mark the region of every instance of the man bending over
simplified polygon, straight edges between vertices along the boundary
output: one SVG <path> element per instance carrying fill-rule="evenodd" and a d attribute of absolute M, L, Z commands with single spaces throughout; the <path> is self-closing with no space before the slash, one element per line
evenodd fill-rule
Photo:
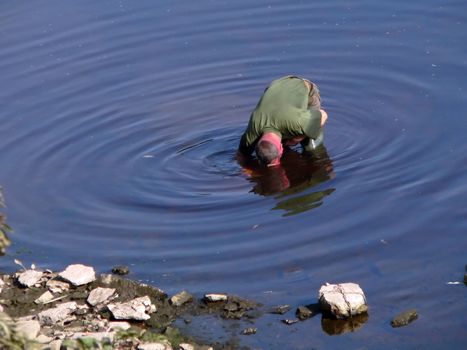
<path fill-rule="evenodd" d="M 300 143 L 306 151 L 310 151 L 316 148 L 322 141 L 322 129 L 327 119 L 327 114 L 321 107 L 320 96 L 318 87 L 308 80 L 295 76 L 286 76 L 272 82 L 266 90 L 252 113 L 246 130 L 242 136 L 239 146 L 239 152 L 244 155 L 250 155 L 255 151 L 257 157 L 260 162 L 268 166 L 279 165 L 283 150 L 283 144 L 288 146 Z"/>

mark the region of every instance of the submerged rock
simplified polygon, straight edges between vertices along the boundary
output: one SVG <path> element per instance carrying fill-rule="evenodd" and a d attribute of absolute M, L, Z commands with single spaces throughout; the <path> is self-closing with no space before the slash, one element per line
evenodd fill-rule
<path fill-rule="evenodd" d="M 156 312 L 156 306 L 152 304 L 150 299 L 147 295 L 124 303 L 109 304 L 108 308 L 112 314 L 115 319 L 126 320 L 148 320 L 150 317 L 150 313 Z"/>
<path fill-rule="evenodd" d="M 251 327 L 249 328 L 247 328 L 242 331 L 242 334 L 245 335 L 252 335 L 257 333 L 257 328 Z"/>
<path fill-rule="evenodd" d="M 178 307 L 182 305 L 192 301 L 193 300 L 193 296 L 187 292 L 185 291 L 183 291 L 175 295 L 170 298 L 170 303 L 173 305 Z"/>
<path fill-rule="evenodd" d="M 284 319 L 281 321 L 285 324 L 290 325 L 294 324 L 298 322 L 298 320 L 294 319 Z"/>
<path fill-rule="evenodd" d="M 87 266 L 80 264 L 73 264 L 75 265 L 70 265 L 63 271 L 59 275 L 60 277 L 69 282 L 74 286 L 78 286 L 86 284 L 93 282 L 96 278 L 95 272 L 93 267 Z"/>
<path fill-rule="evenodd" d="M 305 306 L 299 306 L 296 311 L 296 315 L 298 319 L 302 320 L 302 321 L 307 319 L 313 316 L 314 315 L 312 310 Z"/>
<path fill-rule="evenodd" d="M 276 307 L 271 311 L 271 313 L 276 314 L 281 314 L 281 315 L 286 313 L 287 312 L 291 309 L 291 306 L 289 305 L 280 305 Z"/>
<path fill-rule="evenodd" d="M 394 317 L 391 322 L 391 326 L 395 328 L 398 327 L 402 327 L 407 325 L 412 322 L 418 318 L 418 314 L 416 310 L 415 309 L 411 309 L 401 313 Z"/>
<path fill-rule="evenodd" d="M 364 313 L 368 311 L 368 307 L 366 303 L 366 299 L 363 291 L 358 284 L 352 283 L 343 283 L 341 284 L 327 284 L 322 286 L 319 291 L 319 303 L 322 310 L 330 313 L 337 318 L 346 318 Z"/>
<path fill-rule="evenodd" d="M 124 265 L 120 265 L 113 267 L 112 270 L 111 270 L 113 274 L 120 275 L 125 275 L 129 273 L 129 267 Z"/>
<path fill-rule="evenodd" d="M 346 333 L 355 331 L 361 327 L 367 322 L 369 318 L 368 313 L 364 313 L 359 315 L 351 317 L 352 318 L 342 319 L 329 318 L 323 317 L 321 320 L 321 325 L 324 332 L 330 335 L 338 335 Z"/>
<path fill-rule="evenodd" d="M 25 287 L 31 287 L 35 285 L 35 284 L 39 282 L 43 274 L 42 272 L 34 270 L 26 270 L 26 271 L 22 273 L 18 276 L 18 283 Z"/>

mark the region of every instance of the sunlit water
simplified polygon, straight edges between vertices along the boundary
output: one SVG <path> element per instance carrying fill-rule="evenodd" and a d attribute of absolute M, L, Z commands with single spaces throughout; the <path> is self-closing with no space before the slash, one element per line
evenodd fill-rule
<path fill-rule="evenodd" d="M 93 265 L 102 273 L 119 263 L 130 265 L 132 278 L 154 284 L 171 294 L 185 288 L 197 295 L 213 291 L 231 292 L 258 300 L 268 306 L 283 304 L 299 305 L 316 302 L 317 289 L 325 282 L 358 282 L 365 290 L 370 307 L 369 320 L 353 333 L 331 337 L 322 330 L 319 317 L 288 327 L 276 316 L 266 316 L 255 324 L 259 333 L 250 337 L 238 336 L 239 328 L 229 331 L 241 344 L 266 349 L 390 348 L 461 348 L 466 342 L 466 287 L 448 283 L 462 280 L 467 257 L 467 116 L 467 4 L 462 1 L 259 1 L 159 1 L 0 2 L 0 184 L 4 187 L 9 223 L 15 230 L 7 256 L 0 258 L 0 269 L 14 271 L 13 258 L 58 270 L 75 261 Z M 234 159 L 237 142 L 261 93 L 271 80 L 287 74 L 303 75 L 320 85 L 324 108 L 329 112 L 324 153 L 312 160 L 290 150 L 280 170 L 242 169 Z M 392 329 L 388 323 L 395 313 L 416 307 L 421 317 L 405 329 Z M 222 337 L 223 331 L 201 329 L 195 331 L 209 338 Z"/>

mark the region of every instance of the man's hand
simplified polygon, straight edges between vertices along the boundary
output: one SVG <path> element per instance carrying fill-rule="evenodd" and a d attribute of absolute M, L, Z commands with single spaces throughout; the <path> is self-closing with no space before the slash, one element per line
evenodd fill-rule
<path fill-rule="evenodd" d="M 328 116 L 326 111 L 322 109 L 320 109 L 321 115 L 321 127 L 323 127 L 327 120 Z"/>

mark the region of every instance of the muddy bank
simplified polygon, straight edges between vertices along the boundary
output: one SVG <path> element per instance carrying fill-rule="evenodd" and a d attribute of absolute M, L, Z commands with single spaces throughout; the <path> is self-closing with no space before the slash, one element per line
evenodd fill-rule
<path fill-rule="evenodd" d="M 29 342 L 28 348 L 47 349 L 80 348 L 82 340 L 77 339 L 96 338 L 96 343 L 88 343 L 90 349 L 106 348 L 131 349 L 201 349 L 230 349 L 230 344 L 208 344 L 208 341 L 185 336 L 174 326 L 174 321 L 182 321 L 188 324 L 192 318 L 202 315 L 213 315 L 223 319 L 253 319 L 259 316 L 261 304 L 232 295 L 217 294 L 195 297 L 185 291 L 170 297 L 160 289 L 118 276 L 109 274 L 91 277 L 89 282 L 80 271 L 77 282 L 64 278 L 65 274 L 49 271 L 23 270 L 11 275 L 2 275 L 0 279 L 0 309 L 3 315 L 3 320 L 12 326 L 16 324 L 18 330 Z"/>

